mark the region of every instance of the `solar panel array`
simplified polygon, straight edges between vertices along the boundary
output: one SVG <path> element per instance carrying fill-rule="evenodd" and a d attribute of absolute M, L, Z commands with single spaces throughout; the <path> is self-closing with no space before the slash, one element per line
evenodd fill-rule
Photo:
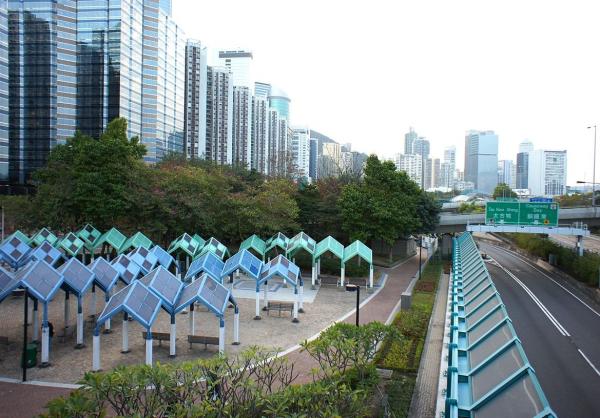
<path fill-rule="evenodd" d="M 141 267 L 136 263 L 131 260 L 125 255 L 122 254 L 115 259 L 111 264 L 118 271 L 120 279 L 125 283 L 129 284 L 138 277 L 141 272 Z"/>
<path fill-rule="evenodd" d="M 114 311 L 120 308 L 123 303 L 129 294 L 130 290 L 132 289 L 128 286 L 122 289 L 111 296 L 108 302 L 105 306 L 99 318 L 99 323 L 105 315 L 109 315 Z"/>
<path fill-rule="evenodd" d="M 169 311 L 173 311 L 180 293 L 184 286 L 184 284 L 166 269 L 161 266 L 159 266 L 141 279 L 139 280 L 151 290 L 165 302 Z"/>
<path fill-rule="evenodd" d="M 141 267 L 144 274 L 149 273 L 153 269 L 154 269 L 158 262 L 158 258 L 151 251 L 144 247 L 138 247 L 132 251 L 126 256 L 133 261 Z"/>
<path fill-rule="evenodd" d="M 75 258 L 71 258 L 68 262 L 60 266 L 58 270 L 63 276 L 65 285 L 67 285 L 70 290 L 81 296 L 90 288 L 94 281 L 95 274 L 87 267 Z"/>
<path fill-rule="evenodd" d="M 197 297 L 199 293 L 200 289 L 203 284 L 203 280 L 204 276 L 201 276 L 199 279 L 186 285 L 181 292 L 178 302 L 177 301 L 176 311 L 179 311 L 191 304 Z"/>
<path fill-rule="evenodd" d="M 46 241 L 50 243 L 52 245 L 54 245 L 58 239 L 53 233 L 46 228 L 43 228 L 35 234 L 31 239 L 30 243 L 36 246 L 38 246 L 42 244 L 42 243 Z"/>
<path fill-rule="evenodd" d="M 212 252 L 213 253 L 222 260 L 228 252 L 227 248 L 222 244 L 215 238 L 211 237 L 202 250 L 201 249 L 200 256 L 208 252 Z"/>
<path fill-rule="evenodd" d="M 3 242 L 0 246 L 0 256 L 14 268 L 17 268 L 25 264 L 29 258 L 31 251 L 31 247 L 14 233 L 13 236 Z"/>
<path fill-rule="evenodd" d="M 255 256 L 249 250 L 242 250 L 227 260 L 220 276 L 223 277 L 238 269 L 243 270 L 247 274 L 256 280 L 260 276 L 263 265 L 262 261 Z"/>
<path fill-rule="evenodd" d="M 168 269 L 174 262 L 175 264 L 175 259 L 166 251 L 160 246 L 156 245 L 149 251 L 156 256 L 159 264 Z"/>
<path fill-rule="evenodd" d="M 265 251 L 267 252 L 276 247 L 278 247 L 284 250 L 284 252 L 287 248 L 289 240 L 289 238 L 283 234 L 284 233 L 279 232 L 268 240 L 267 240 L 266 244 L 266 248 Z"/>
<path fill-rule="evenodd" d="M 260 275 L 260 281 L 263 282 L 274 276 L 280 277 L 293 285 L 297 284 L 300 273 L 299 267 L 290 262 L 287 258 L 282 255 L 280 255 L 264 265 Z"/>
<path fill-rule="evenodd" d="M 160 299 L 152 292 L 147 288 L 137 281 L 131 286 L 134 286 L 124 303 L 133 313 L 137 314 L 144 323 L 151 325 L 158 309 L 161 305 Z"/>
<path fill-rule="evenodd" d="M 302 232 L 292 238 L 288 243 L 287 247 L 287 251 L 294 253 L 298 251 L 299 249 L 303 248 L 312 255 L 314 253 L 316 246 L 315 240 L 309 237 L 306 233 Z"/>
<path fill-rule="evenodd" d="M 119 278 L 119 272 L 107 261 L 103 258 L 97 258 L 89 267 L 95 275 L 95 283 L 105 292 L 110 291 L 116 283 Z"/>
<path fill-rule="evenodd" d="M 80 239 L 85 243 L 87 248 L 92 249 L 96 243 L 102 235 L 97 229 L 90 224 L 86 224 L 77 234 Z"/>
<path fill-rule="evenodd" d="M 217 311 L 221 312 L 225 309 L 228 297 L 229 297 L 229 291 L 222 285 L 217 281 L 208 276 L 206 276 L 202 287 L 200 288 L 199 297 L 216 309 Z"/>
<path fill-rule="evenodd" d="M 218 258 L 215 254 L 211 252 L 207 252 L 194 260 L 191 264 L 186 274 L 185 279 L 187 281 L 195 277 L 201 273 L 206 273 L 216 280 L 221 280 L 224 264 L 222 260 Z"/>
<path fill-rule="evenodd" d="M 0 268 L 0 302 L 8 296 L 20 285 L 20 281 L 16 279 L 13 275 L 1 267 Z"/>
<path fill-rule="evenodd" d="M 63 276 L 44 261 L 39 260 L 32 263 L 31 267 L 24 269 L 25 271 L 22 276 L 19 277 L 23 286 L 27 287 L 28 289 L 35 297 L 43 302 L 49 302 L 52 298 L 63 282 Z"/>
<path fill-rule="evenodd" d="M 105 243 L 111 245 L 117 252 L 121 248 L 127 239 L 125 235 L 124 235 L 119 231 L 115 228 L 111 228 L 109 231 L 105 232 L 95 244 L 95 249 L 101 246 Z"/>
<path fill-rule="evenodd" d="M 188 255 L 192 257 L 202 249 L 201 244 L 189 234 L 185 233 L 173 241 L 169 247 L 168 252 L 173 253 L 181 250 L 188 254 Z"/>
<path fill-rule="evenodd" d="M 130 249 L 140 247 L 144 247 L 150 249 L 152 246 L 152 241 L 148 238 L 141 232 L 138 231 L 133 235 L 125 241 L 118 251 L 119 253 L 123 253 L 130 250 Z"/>
<path fill-rule="evenodd" d="M 62 238 L 60 242 L 59 247 L 65 250 L 68 255 L 73 256 L 77 255 L 84 247 L 84 242 L 78 237 L 74 233 L 70 232 L 66 236 Z"/>
<path fill-rule="evenodd" d="M 37 260 L 43 260 L 52 266 L 59 260 L 62 258 L 62 254 L 57 248 L 53 247 L 49 241 L 44 241 L 36 248 L 35 248 L 31 254 L 31 258 Z"/>

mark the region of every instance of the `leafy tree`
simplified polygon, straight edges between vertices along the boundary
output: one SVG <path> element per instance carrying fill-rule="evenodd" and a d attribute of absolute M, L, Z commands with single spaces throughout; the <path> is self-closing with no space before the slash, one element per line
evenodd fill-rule
<path fill-rule="evenodd" d="M 518 196 L 510 187 L 510 186 L 505 183 L 500 183 L 495 187 L 492 198 L 493 197 L 495 199 L 500 198 L 517 198 Z"/>
<path fill-rule="evenodd" d="M 397 171 L 395 165 L 391 162 L 381 162 L 375 155 L 371 155 L 366 161 L 364 180 L 358 183 L 348 185 L 344 187 L 340 201 L 343 229 L 348 232 L 352 240 L 357 239 L 368 241 L 375 239 L 381 239 L 391 246 L 396 240 L 418 232 L 429 232 L 436 226 L 439 207 L 403 172 Z"/>

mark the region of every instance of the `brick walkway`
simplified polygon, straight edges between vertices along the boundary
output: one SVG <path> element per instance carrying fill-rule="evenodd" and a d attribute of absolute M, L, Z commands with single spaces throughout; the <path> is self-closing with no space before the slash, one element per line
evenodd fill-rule
<path fill-rule="evenodd" d="M 440 280 L 429 328 L 424 346 L 424 351 L 421 360 L 419 370 L 408 416 L 410 418 L 423 418 L 434 417 L 436 409 L 438 384 L 440 373 L 440 362 L 442 353 L 446 310 L 448 290 L 448 275 L 444 274 Z"/>
<path fill-rule="evenodd" d="M 0 418 L 28 418 L 44 412 L 46 403 L 53 398 L 70 393 L 69 389 L 27 384 L 0 382 Z M 409 259 L 401 265 L 394 268 L 380 270 L 388 274 L 388 278 L 384 288 L 360 309 L 360 324 L 375 321 L 385 322 L 399 301 L 401 293 L 406 289 L 411 279 L 416 273 L 418 269 L 418 255 Z M 287 355 L 294 364 L 299 376 L 295 383 L 304 383 L 312 381 L 311 369 L 317 365 L 307 354 L 297 350 Z M 345 322 L 354 323 L 355 319 L 354 315 L 350 315 Z"/>

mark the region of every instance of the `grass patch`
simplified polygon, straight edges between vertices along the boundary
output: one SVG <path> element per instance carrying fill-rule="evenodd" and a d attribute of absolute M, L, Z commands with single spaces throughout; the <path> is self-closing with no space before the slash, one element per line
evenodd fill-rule
<path fill-rule="evenodd" d="M 390 407 L 390 411 L 394 417 L 406 417 L 408 414 L 416 381 L 417 375 L 413 373 L 394 373 L 391 381 L 386 385 L 385 389 L 388 396 L 388 402 Z"/>

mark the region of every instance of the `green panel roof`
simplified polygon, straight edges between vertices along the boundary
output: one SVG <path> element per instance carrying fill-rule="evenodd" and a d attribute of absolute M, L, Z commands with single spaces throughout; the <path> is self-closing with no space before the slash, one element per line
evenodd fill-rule
<path fill-rule="evenodd" d="M 359 240 L 356 240 L 351 244 L 344 249 L 344 254 L 343 261 L 344 263 L 348 261 L 357 255 L 366 261 L 370 264 L 372 264 L 372 250 Z"/>
<path fill-rule="evenodd" d="M 86 224 L 81 230 L 77 232 L 77 236 L 85 243 L 85 247 L 91 250 L 95 248 L 95 245 L 99 240 L 102 236 L 101 232 L 94 227 L 94 226 L 90 224 Z"/>
<path fill-rule="evenodd" d="M 262 256 L 264 256 L 266 251 L 266 242 L 256 235 L 252 235 L 242 242 L 240 246 L 240 251 L 246 249 L 252 249 Z"/>
<path fill-rule="evenodd" d="M 84 242 L 72 232 L 70 232 L 62 238 L 59 242 L 58 247 L 63 249 L 68 255 L 73 256 L 77 255 L 84 247 Z"/>
<path fill-rule="evenodd" d="M 16 231 L 4 239 L 3 243 L 6 242 L 15 236 L 24 243 L 29 244 L 31 240 L 30 239 L 27 235 L 18 230 Z"/>
<path fill-rule="evenodd" d="M 168 251 L 170 254 L 183 252 L 192 257 L 196 254 L 202 249 L 204 243 L 204 239 L 201 243 L 187 233 L 183 233 L 183 234 L 171 242 Z"/>
<path fill-rule="evenodd" d="M 203 255 L 208 252 L 212 252 L 214 254 L 222 260 L 224 259 L 226 255 L 229 255 L 229 251 L 226 246 L 222 244 L 215 238 L 211 237 L 204 247 L 202 249 L 196 256 L 195 259 Z"/>
<path fill-rule="evenodd" d="M 46 228 L 43 228 L 35 234 L 31 239 L 31 244 L 37 246 L 41 245 L 44 241 L 48 241 L 51 245 L 55 245 L 58 239 L 55 234 L 54 234 Z"/>
<path fill-rule="evenodd" d="M 315 253 L 314 254 L 314 258 L 317 259 L 324 254 L 329 251 L 334 255 L 341 260 L 344 259 L 344 246 L 338 241 L 332 237 L 328 236 L 317 244 Z"/>
<path fill-rule="evenodd" d="M 125 235 L 124 235 L 114 227 L 108 231 L 103 234 L 97 241 L 94 246 L 94 249 L 101 247 L 104 243 L 108 244 L 118 251 L 123 245 L 127 239 Z"/>
<path fill-rule="evenodd" d="M 143 233 L 138 231 L 134 235 L 127 239 L 119 250 L 119 253 L 123 253 L 129 250 L 134 248 L 143 247 L 147 249 L 151 248 L 153 244 L 151 240 L 144 235 Z"/>
<path fill-rule="evenodd" d="M 311 256 L 314 254 L 316 247 L 316 241 L 303 232 L 302 231 L 289 240 L 286 251 L 287 251 L 288 258 L 295 255 L 299 250 L 303 249 L 308 252 Z"/>
<path fill-rule="evenodd" d="M 192 236 L 199 244 L 200 248 L 203 248 L 206 243 L 206 240 L 202 238 L 199 234 L 195 234 Z"/>
<path fill-rule="evenodd" d="M 278 247 L 285 251 L 287 250 L 287 246 L 289 241 L 289 238 L 284 235 L 284 234 L 280 232 L 275 235 L 266 241 L 266 246 L 265 253 L 269 252 L 272 248 Z"/>

